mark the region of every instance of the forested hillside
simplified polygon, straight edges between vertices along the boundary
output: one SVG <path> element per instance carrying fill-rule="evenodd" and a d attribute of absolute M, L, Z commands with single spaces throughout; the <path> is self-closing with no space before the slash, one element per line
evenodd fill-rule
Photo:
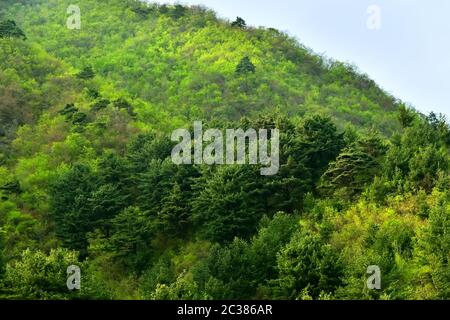
<path fill-rule="evenodd" d="M 276 29 L 249 27 L 242 18 L 233 22 L 220 20 L 208 8 L 146 4 L 132 0 L 77 0 L 81 13 L 81 30 L 66 27 L 68 0 L 2 0 L 0 7 L 0 298 L 43 299 L 450 299 L 450 188 L 449 166 L 450 128 L 443 116 L 420 114 L 379 88 L 375 82 L 354 67 L 316 54 Z M 201 120 L 209 128 L 278 128 L 280 132 L 280 170 L 276 176 L 261 176 L 257 165 L 177 166 L 171 161 L 171 131 Z M 81 290 L 69 291 L 66 285 L 68 265 L 79 265 L 82 273 Z M 367 266 L 378 265 L 382 273 L 382 290 L 367 289 Z"/>

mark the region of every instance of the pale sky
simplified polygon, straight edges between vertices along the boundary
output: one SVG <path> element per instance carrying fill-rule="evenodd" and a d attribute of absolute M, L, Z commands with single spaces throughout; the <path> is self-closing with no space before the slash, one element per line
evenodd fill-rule
<path fill-rule="evenodd" d="M 335 59 L 356 64 L 362 72 L 366 73 L 387 91 L 423 112 L 434 111 L 444 113 L 450 119 L 450 1 L 446 0 L 292 0 L 191 0 L 173 1 L 167 0 L 157 2 L 191 4 L 201 4 L 216 11 L 220 17 L 232 20 L 239 16 L 245 19 L 248 25 L 257 26 L 273 27 L 286 32 L 314 51 Z M 367 10 L 374 5 L 380 9 L 380 29 L 369 29 L 367 23 L 371 15 Z"/>

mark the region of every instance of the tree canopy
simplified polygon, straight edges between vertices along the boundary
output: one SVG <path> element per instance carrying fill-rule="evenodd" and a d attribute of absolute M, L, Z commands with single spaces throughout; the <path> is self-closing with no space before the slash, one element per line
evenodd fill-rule
<path fill-rule="evenodd" d="M 54 0 L 7 1 L 0 1 L 0 16 L 13 18 L 0 23 L 0 41 L 15 50 L 0 50 L 0 299 L 436 299 L 449 299 L 450 197 L 450 127 L 445 117 L 434 113 L 424 115 L 381 89 L 376 83 L 353 66 L 318 55 L 284 33 L 274 29 L 249 27 L 239 18 L 233 23 L 218 18 L 211 10 L 197 6 L 167 5 L 130 0 L 76 1 L 83 9 L 83 27 L 75 33 L 63 27 L 68 1 Z M 175 165 L 171 158 L 173 129 L 192 128 L 193 121 L 202 121 L 204 129 L 279 129 L 280 159 L 278 175 L 261 177 L 259 165 Z M 77 265 L 82 269 L 81 291 L 68 291 L 66 285 L 68 265 Z M 367 289 L 367 266 L 377 265 L 382 273 L 382 289 Z"/>
<path fill-rule="evenodd" d="M 0 21 L 0 39 L 2 39 L 9 38 L 7 39 L 18 38 L 24 40 L 26 40 L 26 36 L 24 32 L 16 25 L 15 21 L 11 20 L 8 20 L 4 21 Z"/>

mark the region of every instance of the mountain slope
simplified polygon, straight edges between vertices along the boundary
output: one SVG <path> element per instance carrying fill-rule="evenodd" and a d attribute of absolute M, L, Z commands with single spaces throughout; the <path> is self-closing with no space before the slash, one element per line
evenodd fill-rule
<path fill-rule="evenodd" d="M 283 34 L 273 29 L 263 29 L 231 27 L 228 22 L 217 19 L 213 12 L 197 7 L 185 9 L 153 5 L 147 6 L 137 1 L 106 0 L 101 2 L 85 0 L 78 2 L 81 12 L 81 30 L 69 30 L 66 26 L 70 1 L 51 0 L 47 1 L 3 1 L 2 17 L 23 18 L 22 28 L 26 30 L 30 41 L 38 43 L 49 53 L 77 69 L 91 65 L 100 76 L 112 83 L 118 89 L 126 91 L 133 97 L 139 97 L 157 108 L 182 119 L 217 118 L 237 119 L 244 115 L 249 115 L 276 108 L 291 115 L 304 115 L 318 112 L 335 116 L 343 124 L 347 122 L 368 128 L 374 126 L 388 134 L 397 130 L 394 114 L 399 105 L 394 99 L 378 88 L 374 82 L 341 63 L 329 61 L 313 53 Z M 249 56 L 256 67 L 256 73 L 244 77 L 236 75 L 235 68 L 244 56 Z M 145 122 L 152 121 L 142 114 L 141 119 Z"/>
<path fill-rule="evenodd" d="M 7 38 L 0 32 L 0 299 L 450 299 L 450 128 L 444 117 L 418 114 L 378 88 L 375 83 L 349 66 L 320 57 L 280 32 L 270 29 L 245 27 L 241 20 L 233 24 L 218 19 L 207 9 L 195 7 L 145 5 L 137 1 L 105 0 L 80 0 L 82 30 L 69 30 L 66 26 L 68 0 L 3 0 L 0 4 L 0 20 L 14 20 L 27 37 Z M 203 120 L 205 128 L 280 128 L 280 167 L 277 176 L 261 176 L 258 165 L 209 165 L 177 166 L 170 160 L 174 143 L 170 138 L 172 129 L 190 127 L 195 120 Z M 81 290 L 69 291 L 66 285 L 68 265 L 77 265 L 82 273 Z M 372 290 L 367 285 L 367 267 L 381 268 L 382 290 Z"/>

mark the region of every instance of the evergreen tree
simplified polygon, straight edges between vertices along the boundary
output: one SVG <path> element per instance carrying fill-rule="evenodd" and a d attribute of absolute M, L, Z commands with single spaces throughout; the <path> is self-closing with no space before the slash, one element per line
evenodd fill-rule
<path fill-rule="evenodd" d="M 73 104 L 68 104 L 61 110 L 58 113 L 62 115 L 66 116 L 66 119 L 71 119 L 73 115 L 79 111 L 79 109 L 75 107 L 76 106 L 72 103 Z"/>
<path fill-rule="evenodd" d="M 146 172 L 150 167 L 152 160 L 164 160 L 169 157 L 170 157 L 172 149 L 174 145 L 166 136 L 151 132 L 152 133 L 141 134 L 137 135 L 130 143 L 127 154 L 127 159 L 130 165 L 133 174 L 138 174 Z"/>
<path fill-rule="evenodd" d="M 168 194 L 162 199 L 161 210 L 158 214 L 157 220 L 159 225 L 158 230 L 168 234 L 175 237 L 182 236 L 186 234 L 189 222 L 190 216 L 190 208 L 188 208 L 182 191 L 178 183 L 175 183 L 172 188 L 169 194 Z"/>
<path fill-rule="evenodd" d="M 289 143 L 287 153 L 297 162 L 306 167 L 311 178 L 311 182 L 315 185 L 325 171 L 331 161 L 335 160 L 341 150 L 344 146 L 344 135 L 338 131 L 331 119 L 327 117 L 317 116 L 306 118 L 296 134 Z"/>
<path fill-rule="evenodd" d="M 75 165 L 72 169 L 60 176 L 53 184 L 51 189 L 52 211 L 52 216 L 55 222 L 55 227 L 57 236 L 65 247 L 78 250 L 84 252 L 87 247 L 87 241 L 86 234 L 94 230 L 95 226 L 95 218 L 92 214 L 92 210 L 90 198 L 96 187 L 96 177 L 89 167 L 82 165 Z"/>
<path fill-rule="evenodd" d="M 88 119 L 86 118 L 88 118 L 87 114 L 86 114 L 82 112 L 77 112 L 73 114 L 72 119 L 72 124 L 75 125 L 81 126 L 87 123 Z"/>
<path fill-rule="evenodd" d="M 97 187 L 89 196 L 87 205 L 90 208 L 91 222 L 94 227 L 103 231 L 107 234 L 108 236 L 111 228 L 111 224 L 110 220 L 113 218 L 127 206 L 128 202 L 128 195 L 123 193 L 117 184 L 104 184 Z"/>
<path fill-rule="evenodd" d="M 20 186 L 20 182 L 17 180 L 13 180 L 11 181 L 7 181 L 4 185 L 0 186 L 0 191 L 5 195 L 19 194 L 23 191 L 22 190 Z"/>
<path fill-rule="evenodd" d="M 140 174 L 138 178 L 138 184 L 137 186 L 139 193 L 138 199 L 140 208 L 150 217 L 155 220 L 161 211 L 162 199 L 169 194 L 172 189 L 174 181 L 174 176 L 177 169 L 175 165 L 169 160 L 162 161 L 160 160 L 150 160 L 149 166 L 145 173 Z"/>
<path fill-rule="evenodd" d="M 335 162 L 331 163 L 329 169 L 324 173 L 322 187 L 330 191 L 335 191 L 339 189 L 345 189 L 345 193 L 346 197 L 350 198 L 355 195 L 361 193 L 366 185 L 370 183 L 376 175 L 380 173 L 382 158 L 387 150 L 378 134 L 371 133 L 368 137 L 364 137 L 342 151 Z"/>
<path fill-rule="evenodd" d="M 303 199 L 306 193 L 310 192 L 312 183 L 309 169 L 302 163 L 297 163 L 295 159 L 291 155 L 288 159 L 286 164 L 281 164 L 278 174 L 274 177 L 268 177 L 265 182 L 264 186 L 266 191 L 268 207 L 270 212 L 273 213 L 280 211 L 289 212 L 294 212 L 297 210 L 301 210 L 303 205 Z"/>
<path fill-rule="evenodd" d="M 173 18 L 178 19 L 184 16 L 185 15 L 186 9 L 183 5 L 177 4 L 175 4 L 173 9 L 172 10 L 172 14 L 171 14 Z"/>
<path fill-rule="evenodd" d="M 159 6 L 159 13 L 163 14 L 167 14 L 169 12 L 169 8 L 167 4 L 163 4 Z"/>
<path fill-rule="evenodd" d="M 88 66 L 84 68 L 77 74 L 77 77 L 84 80 L 88 80 L 93 78 L 95 77 L 95 73 L 92 67 L 90 66 Z"/>
<path fill-rule="evenodd" d="M 438 118 L 435 114 L 431 114 L 429 117 L 420 119 L 410 127 L 406 128 L 402 134 L 394 136 L 390 147 L 383 162 L 383 171 L 385 179 L 393 181 L 392 184 L 407 190 L 422 188 L 429 192 L 434 188 L 438 178 L 439 171 L 446 171 L 449 165 L 447 152 L 445 151 L 447 144 L 446 139 L 448 127 L 444 120 Z"/>
<path fill-rule="evenodd" d="M 147 16 L 155 11 L 155 7 L 154 6 L 150 6 L 144 3 L 135 1 L 136 2 L 133 2 L 130 9 L 135 13 L 141 17 L 144 18 L 148 17 Z"/>
<path fill-rule="evenodd" d="M 113 104 L 115 105 L 113 106 L 119 109 L 125 109 L 131 117 L 136 115 L 133 110 L 133 106 L 131 105 L 129 101 L 124 98 L 120 98 L 116 100 L 115 100 Z"/>
<path fill-rule="evenodd" d="M 148 260 L 152 252 L 150 244 L 154 234 L 152 230 L 151 221 L 147 215 L 138 208 L 134 207 L 129 207 L 121 212 L 111 220 L 112 228 L 110 240 L 109 242 L 113 253 L 125 264 L 142 270 L 148 264 Z"/>
<path fill-rule="evenodd" d="M 435 134 L 441 145 L 444 144 L 442 145 L 450 146 L 450 127 L 447 122 L 445 115 L 441 114 L 437 115 L 432 112 L 427 116 L 426 120 L 429 125 Z"/>
<path fill-rule="evenodd" d="M 192 196 L 192 180 L 198 176 L 196 168 L 185 166 L 175 166 L 170 159 L 162 161 L 160 160 L 152 160 L 146 172 L 138 176 L 138 183 L 137 187 L 139 192 L 138 199 L 139 206 L 152 222 L 152 230 L 164 237 L 171 238 L 175 235 L 182 236 L 186 234 L 188 223 L 190 220 L 191 211 L 189 201 Z"/>
<path fill-rule="evenodd" d="M 193 209 L 193 222 L 196 227 L 199 234 L 205 239 L 220 242 L 224 242 L 231 241 L 235 237 L 249 238 L 255 231 L 258 222 L 267 211 L 267 206 L 262 183 L 261 182 L 261 177 L 256 167 L 236 165 L 238 166 L 227 166 L 219 167 L 215 173 L 210 177 L 204 177 L 198 180 L 193 190 L 198 190 L 198 194 L 193 197 L 192 205 Z"/>
<path fill-rule="evenodd" d="M 256 68 L 248 56 L 243 57 L 236 68 L 236 73 L 242 75 L 249 73 L 254 73 L 256 72 Z"/>
<path fill-rule="evenodd" d="M 439 176 L 439 172 L 448 170 L 449 166 L 449 159 L 444 149 L 438 148 L 432 145 L 418 149 L 420 150 L 409 160 L 409 173 L 407 177 L 408 181 L 412 182 L 418 189 L 423 189 L 431 193 L 436 184 Z"/>
<path fill-rule="evenodd" d="M 235 21 L 231 23 L 232 28 L 233 27 L 237 27 L 243 29 L 245 29 L 247 25 L 246 24 L 245 20 L 240 17 L 237 17 Z"/>
<path fill-rule="evenodd" d="M 95 100 L 96 99 L 100 98 L 101 96 L 97 89 L 92 88 L 88 88 L 86 91 L 88 97 L 89 97 Z"/>
<path fill-rule="evenodd" d="M 6 39 L 19 38 L 23 40 L 26 40 L 26 36 L 22 30 L 16 25 L 15 21 L 11 20 L 8 20 L 0 22 L 0 39 Z"/>
<path fill-rule="evenodd" d="M 91 107 L 92 110 L 95 111 L 99 111 L 103 109 L 106 109 L 110 103 L 111 102 L 107 99 L 102 99 L 100 100 L 95 102 Z"/>
<path fill-rule="evenodd" d="M 405 128 L 411 126 L 411 125 L 415 118 L 415 114 L 409 109 L 404 105 L 402 104 L 399 109 L 399 115 L 398 113 L 399 120 L 403 127 Z"/>

